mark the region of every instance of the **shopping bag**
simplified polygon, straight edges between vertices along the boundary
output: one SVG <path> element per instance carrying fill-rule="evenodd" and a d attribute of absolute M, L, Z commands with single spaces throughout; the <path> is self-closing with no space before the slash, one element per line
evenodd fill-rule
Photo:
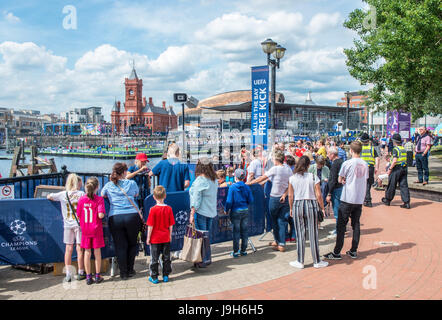
<path fill-rule="evenodd" d="M 197 230 L 197 232 L 201 232 L 203 237 L 202 238 L 202 248 L 201 246 L 202 261 L 201 265 L 203 266 L 207 266 L 211 264 L 212 261 L 211 256 L 211 252 L 210 241 L 209 232 L 207 231 L 201 231 Z"/>
<path fill-rule="evenodd" d="M 197 231 L 193 225 L 188 225 L 186 229 L 186 233 L 184 237 L 183 246 L 181 253 L 179 257 L 182 260 L 194 263 L 198 263 L 202 261 L 202 251 L 203 237 L 202 233 Z"/>

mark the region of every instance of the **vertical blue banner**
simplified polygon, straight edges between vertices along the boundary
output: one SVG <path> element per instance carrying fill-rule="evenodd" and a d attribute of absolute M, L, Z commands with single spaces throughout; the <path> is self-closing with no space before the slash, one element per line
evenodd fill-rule
<path fill-rule="evenodd" d="M 261 66 L 259 67 L 252 67 L 252 117 L 251 121 L 252 143 L 252 148 L 254 148 L 258 145 L 263 145 L 265 151 L 267 148 L 267 134 L 269 122 L 268 110 L 269 108 L 269 66 Z"/>

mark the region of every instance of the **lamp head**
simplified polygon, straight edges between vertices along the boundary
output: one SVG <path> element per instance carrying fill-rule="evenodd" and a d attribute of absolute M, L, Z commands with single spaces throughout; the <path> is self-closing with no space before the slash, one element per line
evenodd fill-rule
<path fill-rule="evenodd" d="M 275 48 L 275 51 L 273 53 L 274 58 L 278 59 L 279 60 L 283 58 L 286 50 L 287 49 L 279 45 L 278 44 Z"/>
<path fill-rule="evenodd" d="M 272 40 L 270 38 L 261 43 L 263 51 L 267 54 L 271 54 L 275 51 L 277 44 L 277 43 Z"/>

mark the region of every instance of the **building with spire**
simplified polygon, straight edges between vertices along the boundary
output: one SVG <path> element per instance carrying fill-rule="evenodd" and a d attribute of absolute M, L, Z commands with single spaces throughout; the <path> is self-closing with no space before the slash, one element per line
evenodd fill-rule
<path fill-rule="evenodd" d="M 177 128 L 177 117 L 173 110 L 172 106 L 166 107 L 166 102 L 162 101 L 162 106 L 160 107 L 154 105 L 152 97 L 148 101 L 142 95 L 143 80 L 139 78 L 135 69 L 134 63 L 129 78 L 125 78 L 125 100 L 122 110 L 120 101 L 115 101 L 111 114 L 112 132 L 118 134 L 141 134 L 166 133 L 170 130 Z"/>

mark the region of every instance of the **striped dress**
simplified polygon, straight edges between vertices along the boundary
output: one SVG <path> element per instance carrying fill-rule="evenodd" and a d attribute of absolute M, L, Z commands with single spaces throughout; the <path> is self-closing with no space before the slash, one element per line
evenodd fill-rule
<path fill-rule="evenodd" d="M 312 255 L 314 263 L 319 263 L 320 261 L 318 237 L 318 221 L 317 212 L 319 209 L 319 205 L 316 199 L 314 189 L 314 184 L 319 183 L 319 178 L 311 173 L 306 173 L 303 175 L 295 174 L 289 179 L 294 191 L 293 215 L 297 238 L 297 246 L 298 262 L 304 264 L 306 234 L 308 233 Z"/>

